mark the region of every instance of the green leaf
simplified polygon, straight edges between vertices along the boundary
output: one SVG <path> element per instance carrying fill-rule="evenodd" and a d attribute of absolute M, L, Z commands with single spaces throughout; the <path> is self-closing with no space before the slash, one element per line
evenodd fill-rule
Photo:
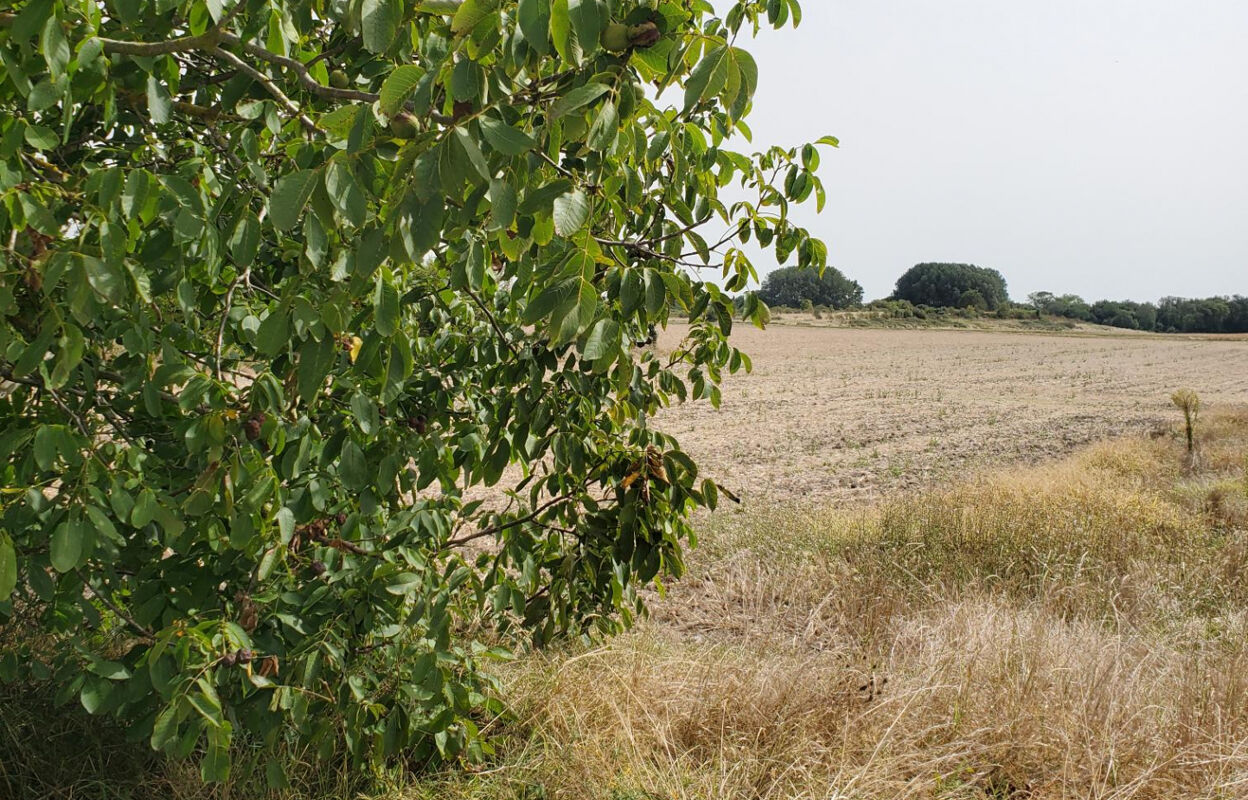
<path fill-rule="evenodd" d="M 588 83 L 572 90 L 558 99 L 551 106 L 550 113 L 551 119 L 557 119 L 591 103 L 609 91 L 609 86 L 599 83 Z"/>
<path fill-rule="evenodd" d="M 557 308 L 552 318 L 553 343 L 558 344 L 569 342 L 578 337 L 593 321 L 597 313 L 598 304 L 598 291 L 592 283 L 583 279 L 577 281 L 577 292 L 566 301 L 564 306 Z"/>
<path fill-rule="evenodd" d="M 568 0 L 568 14 L 571 25 L 583 54 L 588 55 L 599 48 L 600 35 L 608 20 L 608 15 L 598 0 Z"/>
<path fill-rule="evenodd" d="M 599 151 L 608 151 L 614 144 L 619 128 L 618 112 L 614 102 L 607 101 L 602 106 L 590 129 L 586 142 L 591 149 Z"/>
<path fill-rule="evenodd" d="M 700 60 L 691 73 L 685 84 L 684 111 L 687 112 L 699 103 L 717 95 L 723 88 L 728 78 L 728 48 L 722 45 L 713 49 Z"/>
<path fill-rule="evenodd" d="M 640 307 L 645 294 L 640 270 L 631 268 L 625 271 L 621 285 L 621 302 L 623 314 L 631 317 Z"/>
<path fill-rule="evenodd" d="M 104 300 L 114 305 L 121 305 L 125 298 L 127 287 L 126 276 L 119 267 L 111 262 L 90 256 L 83 256 L 82 261 L 89 286 Z"/>
<path fill-rule="evenodd" d="M 359 491 L 369 484 L 373 476 L 369 474 L 368 465 L 363 450 L 353 441 L 349 440 L 344 444 L 340 458 L 338 471 L 340 480 L 345 488 L 354 491 Z"/>
<path fill-rule="evenodd" d="M 11 538 L 6 532 L 0 531 L 0 604 L 8 599 L 16 587 L 17 583 L 17 554 Z"/>
<path fill-rule="evenodd" d="M 276 759 L 270 759 L 266 765 L 265 771 L 267 788 L 274 791 L 289 788 L 290 784 L 285 772 L 284 768 L 280 761 Z"/>
<path fill-rule="evenodd" d="M 647 269 L 644 274 L 645 294 L 645 305 L 647 313 L 650 317 L 655 317 L 662 309 L 666 301 L 667 291 L 663 281 L 652 269 Z"/>
<path fill-rule="evenodd" d="M 527 305 L 522 319 L 525 324 L 532 325 L 550 316 L 556 308 L 563 307 L 579 290 L 580 278 L 570 278 L 555 284 L 547 286 L 538 293 Z"/>
<path fill-rule="evenodd" d="M 756 62 L 748 52 L 739 48 L 729 48 L 729 54 L 732 68 L 736 70 L 738 87 L 734 97 L 729 102 L 729 111 L 734 119 L 739 119 L 743 117 L 748 106 L 752 100 L 758 84 L 758 70 Z"/>
<path fill-rule="evenodd" d="M 332 161 L 325 172 L 325 187 L 335 207 L 343 219 L 355 228 L 362 225 L 366 219 L 368 210 L 367 199 L 363 189 L 356 178 L 349 164 L 342 161 Z"/>
<path fill-rule="evenodd" d="M 321 341 L 309 340 L 302 345 L 299 350 L 298 381 L 298 391 L 301 401 L 310 405 L 319 395 L 336 355 L 334 341 L 328 336 Z"/>
<path fill-rule="evenodd" d="M 523 153 L 536 146 L 537 142 L 529 135 L 500 121 L 489 116 L 483 116 L 479 121 L 485 139 L 493 149 L 505 155 L 514 156 Z"/>
<path fill-rule="evenodd" d="M 398 330 L 399 312 L 399 297 L 397 289 L 379 273 L 376 281 L 374 293 L 374 326 L 379 334 L 386 337 L 392 336 Z"/>
<path fill-rule="evenodd" d="M 178 738 L 179 716 L 175 705 L 171 704 L 165 708 L 156 716 L 150 741 L 150 745 L 154 750 L 163 751 L 170 747 Z"/>
<path fill-rule="evenodd" d="M 556 51 L 562 60 L 566 62 L 580 62 L 580 48 L 573 34 L 569 11 L 569 0 L 550 0 L 550 14 L 549 29 Z"/>
<path fill-rule="evenodd" d="M 90 714 L 95 714 L 103 705 L 113 690 L 113 686 L 107 681 L 88 677 L 80 692 L 80 698 L 83 708 Z"/>
<path fill-rule="evenodd" d="M 82 556 L 83 546 L 80 526 L 67 522 L 63 522 L 53 530 L 50 542 L 50 548 L 49 552 L 52 566 L 57 571 L 63 573 L 73 570 L 78 564 Z"/>
<path fill-rule="evenodd" d="M 54 150 L 60 143 L 60 138 L 52 129 L 45 126 L 37 125 L 29 125 L 25 127 L 24 136 L 27 143 L 39 150 Z"/>
<path fill-rule="evenodd" d="M 416 89 L 426 72 L 420 67 L 413 65 L 401 65 L 394 69 L 382 84 L 379 94 L 379 104 L 382 112 L 389 116 L 394 116 L 403 106 Z"/>
<path fill-rule="evenodd" d="M 79 328 L 71 324 L 67 324 L 60 342 L 60 346 L 51 372 L 48 379 L 48 388 L 57 389 L 65 385 L 75 369 L 81 362 L 84 354 L 85 344 L 85 337 Z"/>
<path fill-rule="evenodd" d="M 572 182 L 565 178 L 560 178 L 546 185 L 527 191 L 518 209 L 519 213 L 526 215 L 550 209 L 554 200 L 572 189 Z"/>
<path fill-rule="evenodd" d="M 457 35 L 465 34 L 476 26 L 499 7 L 501 0 L 464 0 L 452 18 L 451 29 Z"/>
<path fill-rule="evenodd" d="M 374 53 L 381 53 L 387 50 L 396 38 L 402 17 L 403 7 L 400 0 L 363 0 L 361 7 L 362 38 L 366 49 Z"/>
<path fill-rule="evenodd" d="M 119 546 L 125 546 L 125 539 L 121 537 L 108 515 L 100 507 L 93 505 L 88 505 L 85 512 L 98 533 Z"/>
<path fill-rule="evenodd" d="M 275 186 L 269 201 L 270 218 L 275 228 L 284 231 L 294 228 L 316 185 L 319 175 L 318 170 L 298 170 L 281 178 Z"/>
<path fill-rule="evenodd" d="M 285 349 L 289 341 L 289 318 L 284 308 L 276 306 L 262 321 L 256 335 L 256 341 L 257 349 L 262 356 L 273 357 Z"/>
<path fill-rule="evenodd" d="M 380 422 L 377 405 L 369 397 L 357 391 L 352 397 L 350 402 L 353 414 L 360 429 L 366 436 L 371 436 L 378 430 Z"/>
<path fill-rule="evenodd" d="M 41 39 L 41 48 L 51 77 L 54 81 L 58 81 L 64 77 L 71 57 L 71 51 L 63 31 L 60 17 L 56 14 L 50 14 L 44 26 Z"/>
<path fill-rule="evenodd" d="M 520 0 L 518 8 L 518 23 L 526 41 L 531 49 L 540 56 L 544 56 L 549 50 L 551 11 L 552 3 L 548 0 Z"/>
<path fill-rule="evenodd" d="M 240 217 L 230 238 L 229 245 L 232 257 L 235 263 L 241 267 L 250 266 L 255 260 L 258 251 L 261 238 L 260 221 L 255 213 L 247 210 Z"/>
<path fill-rule="evenodd" d="M 596 360 L 615 353 L 619 346 L 620 325 L 615 320 L 603 318 L 597 321 L 589 333 L 582 349 L 582 358 L 586 360 Z"/>
<path fill-rule="evenodd" d="M 517 195 L 515 189 L 505 180 L 496 179 L 491 182 L 489 193 L 493 229 L 505 229 L 510 227 L 515 218 L 517 209 Z"/>
<path fill-rule="evenodd" d="M 155 75 L 149 75 L 147 81 L 147 99 L 149 116 L 154 124 L 163 124 L 169 122 L 172 116 L 172 100 L 166 87 L 159 81 Z"/>
<path fill-rule="evenodd" d="M 580 230 L 585 224 L 589 214 L 589 201 L 583 190 L 576 189 L 554 199 L 553 216 L 556 233 L 561 236 L 568 237 Z"/>

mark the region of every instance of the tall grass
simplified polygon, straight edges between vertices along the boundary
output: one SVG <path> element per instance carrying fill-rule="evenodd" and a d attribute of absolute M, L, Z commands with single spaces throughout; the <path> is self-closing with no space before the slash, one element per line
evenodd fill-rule
<path fill-rule="evenodd" d="M 1183 433 L 1104 443 L 1057 464 L 989 473 L 954 486 L 854 511 L 781 509 L 718 515 L 707 521 L 689 578 L 673 587 L 644 626 L 605 644 L 529 654 L 508 667 L 503 677 L 513 716 L 495 723 L 500 749 L 495 762 L 473 772 L 391 778 L 367 797 L 649 800 L 709 798 L 1208 798 L 1248 798 L 1248 413 L 1221 413 L 1202 421 L 1199 466 L 1189 470 Z M 0 727 L 0 795 L 31 749 Z M 199 798 L 164 763 L 112 761 L 181 787 L 162 796 Z M 326 781 L 284 794 L 288 797 L 356 797 L 354 786 Z M 131 796 L 81 792 L 66 797 Z"/>

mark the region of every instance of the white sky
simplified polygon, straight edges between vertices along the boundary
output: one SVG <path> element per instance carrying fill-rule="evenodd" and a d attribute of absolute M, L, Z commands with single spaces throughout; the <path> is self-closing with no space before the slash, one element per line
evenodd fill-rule
<path fill-rule="evenodd" d="M 799 29 L 766 30 L 758 40 L 741 42 L 759 61 L 760 84 L 750 122 L 755 146 L 792 145 L 830 133 L 841 139 L 841 149 L 824 151 L 821 171 L 830 199 L 822 216 L 804 211 L 798 218 L 829 244 L 830 262 L 864 285 L 868 299 L 887 295 L 903 270 L 920 261 L 964 261 L 1001 270 L 1016 301 L 1039 289 L 1098 298 L 1154 300 L 1164 295 L 1248 294 L 1248 0 L 939 0 L 805 0 Z M 760 258 L 760 273 L 775 264 Z"/>

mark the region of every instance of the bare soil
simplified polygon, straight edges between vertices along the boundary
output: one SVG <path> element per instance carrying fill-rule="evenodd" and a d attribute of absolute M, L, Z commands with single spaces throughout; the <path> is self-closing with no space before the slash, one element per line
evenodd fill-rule
<path fill-rule="evenodd" d="M 1169 396 L 1181 386 L 1197 390 L 1206 406 L 1248 402 L 1248 338 L 1073 333 L 1060 334 L 970 330 L 891 330 L 776 324 L 763 331 L 740 324 L 732 341 L 753 358 L 754 371 L 727 379 L 719 411 L 704 401 L 670 409 L 656 423 L 677 438 L 708 474 L 750 503 L 855 504 L 1005 463 L 1038 461 L 1056 457 L 1092 441 L 1120 434 L 1165 429 L 1179 418 Z M 660 337 L 659 350 L 670 350 L 686 332 L 684 325 L 673 325 Z"/>

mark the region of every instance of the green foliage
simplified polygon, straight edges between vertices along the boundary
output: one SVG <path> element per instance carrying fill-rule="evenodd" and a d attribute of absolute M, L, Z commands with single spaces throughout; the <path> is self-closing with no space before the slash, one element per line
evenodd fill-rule
<path fill-rule="evenodd" d="M 1028 296 L 1029 303 L 1040 313 L 1088 321 L 1092 320 L 1091 308 L 1079 295 L 1069 294 L 1057 296 L 1049 292 L 1034 292 Z"/>
<path fill-rule="evenodd" d="M 1004 279 L 998 271 L 967 264 L 949 263 L 921 263 L 911 268 L 898 279 L 892 299 L 905 300 L 915 305 L 962 308 L 969 307 L 979 307 L 977 298 L 967 292 L 977 292 L 984 303 L 983 308 L 995 310 L 1009 301 Z"/>
<path fill-rule="evenodd" d="M 1239 296 L 1196 299 L 1173 297 L 1163 297 L 1159 304 L 1102 300 L 1090 305 L 1076 295 L 1056 296 L 1048 292 L 1036 292 L 1028 296 L 1030 304 L 1042 313 L 1066 317 L 1134 330 L 1166 332 L 1213 333 L 1248 333 L 1248 297 Z"/>
<path fill-rule="evenodd" d="M 982 293 L 977 289 L 972 288 L 963 291 L 958 300 L 958 308 L 980 311 L 988 310 L 988 302 Z"/>
<path fill-rule="evenodd" d="M 714 506 L 719 492 L 672 439 L 646 427 L 646 417 L 671 402 L 720 398 L 720 377 L 750 363 L 729 344 L 734 293 L 758 276 L 737 242 L 748 237 L 809 269 L 823 268 L 827 248 L 788 219 L 790 203 L 823 198 L 814 147 L 743 154 L 724 148 L 748 110 L 758 75 L 737 34 L 799 19 L 795 0 L 735 3 L 721 20 L 708 3 L 502 0 L 244 0 L 20 0 L 0 15 L 0 477 L 0 621 L 10 635 L 23 619 L 35 627 L 7 637 L 2 677 L 51 680 L 61 698 L 126 722 L 128 734 L 172 755 L 200 754 L 204 779 L 224 779 L 237 736 L 259 748 L 298 738 L 325 755 L 347 751 L 356 759 L 480 757 L 487 749 L 477 722 L 498 709 L 487 665 L 521 634 L 540 644 L 562 634 L 611 632 L 643 612 L 640 590 L 665 575 L 679 575 L 693 509 Z M 631 347 L 675 308 L 690 319 L 689 337 L 665 357 Z M 626 51 L 605 52 L 599 35 L 614 20 L 629 25 Z M 754 199 L 726 206 L 718 192 L 733 182 Z M 747 295 L 744 315 L 761 325 L 767 309 Z M 725 288 L 693 277 L 709 267 Z"/>
<path fill-rule="evenodd" d="M 862 287 L 855 281 L 850 280 L 835 268 L 828 266 L 821 274 L 816 271 L 790 267 L 778 269 L 768 275 L 758 293 L 759 298 L 769 305 L 809 309 L 818 304 L 834 309 L 845 309 L 861 304 L 863 293 Z"/>

